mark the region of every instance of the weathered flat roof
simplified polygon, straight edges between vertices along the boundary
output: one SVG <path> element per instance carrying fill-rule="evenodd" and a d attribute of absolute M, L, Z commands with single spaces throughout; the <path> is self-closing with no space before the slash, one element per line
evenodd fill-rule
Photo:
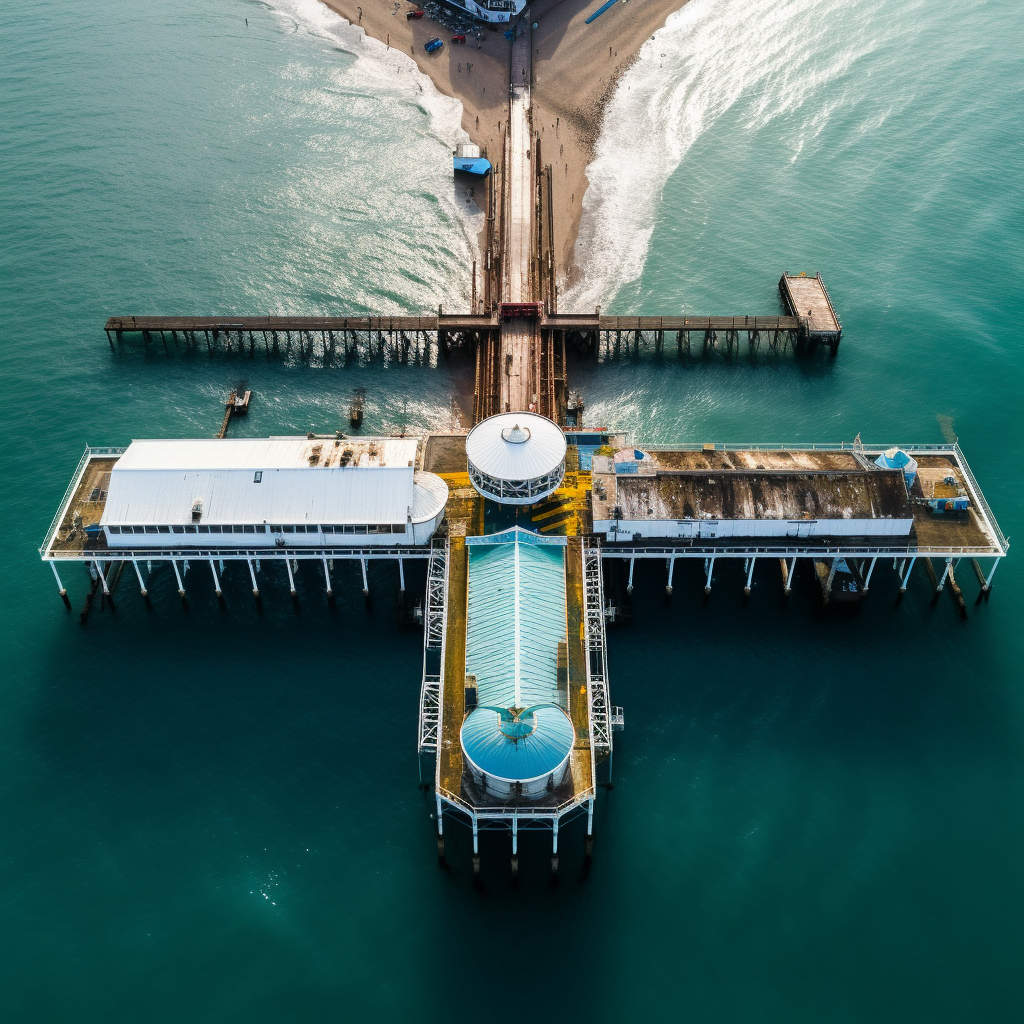
<path fill-rule="evenodd" d="M 870 472 L 859 469 L 855 471 L 828 473 L 774 473 L 752 470 L 659 473 L 655 476 L 621 475 L 616 478 L 616 498 L 624 519 L 773 519 L 777 520 L 816 519 L 913 519 L 913 511 L 900 470 Z"/>

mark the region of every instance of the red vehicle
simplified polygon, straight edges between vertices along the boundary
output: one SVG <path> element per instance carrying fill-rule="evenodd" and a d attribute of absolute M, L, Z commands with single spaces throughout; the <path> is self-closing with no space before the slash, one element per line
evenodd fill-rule
<path fill-rule="evenodd" d="M 451 42 L 465 44 L 466 42 L 466 34 L 456 34 L 451 37 Z"/>
<path fill-rule="evenodd" d="M 407 20 L 417 19 L 421 19 L 424 15 L 424 11 L 421 9 L 417 9 L 415 10 L 411 10 L 406 13 Z"/>

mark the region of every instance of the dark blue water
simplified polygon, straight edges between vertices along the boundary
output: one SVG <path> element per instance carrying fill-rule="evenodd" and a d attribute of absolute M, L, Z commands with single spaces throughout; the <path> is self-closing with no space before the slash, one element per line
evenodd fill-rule
<path fill-rule="evenodd" d="M 11 1021 L 611 1020 L 1014 1022 L 1022 1017 L 1022 576 L 1015 550 L 999 569 L 988 604 L 962 566 L 968 621 L 919 574 L 897 608 L 895 575 L 880 564 L 860 613 L 819 612 L 808 572 L 784 607 L 776 565 L 760 566 L 747 604 L 739 567 L 721 567 L 706 605 L 697 568 L 677 567 L 672 604 L 665 605 L 663 566 L 638 567 L 632 621 L 608 636 L 613 698 L 627 714 L 615 751 L 615 788 L 598 798 L 594 865 L 585 873 L 580 823 L 563 833 L 561 884 L 549 886 L 546 837 L 525 838 L 520 887 L 509 887 L 507 836 L 484 837 L 482 892 L 471 885 L 468 834 L 449 829 L 450 873 L 436 865 L 431 796 L 418 790 L 414 741 L 422 636 L 398 625 L 395 568 L 373 567 L 367 607 L 356 567 L 337 568 L 333 610 L 314 571 L 301 571 L 297 612 L 280 573 L 264 567 L 262 612 L 254 607 L 244 570 L 226 572 L 224 611 L 200 566 L 188 572 L 189 610 L 182 611 L 170 569 L 156 570 L 148 609 L 128 576 L 83 628 L 84 570 L 66 579 L 75 610 L 67 614 L 36 550 L 85 444 L 124 444 L 133 437 L 213 435 L 225 391 L 244 378 L 257 397 L 243 432 L 256 435 L 341 427 L 353 387 L 366 387 L 371 429 L 443 427 L 462 378 L 448 368 L 324 370 L 285 363 L 110 351 L 99 327 L 112 312 L 419 309 L 465 301 L 475 227 L 442 172 L 458 118 L 402 64 L 382 66 L 312 5 L 87 2 L 70 9 L 32 2 L 0 10 L 2 94 L 0 415 L 7 444 L 0 735 L 0 1008 Z M 741 8 L 694 4 L 687 32 L 706 45 L 660 58 L 678 164 L 651 169 L 648 202 L 630 179 L 639 220 L 620 237 L 648 241 L 588 280 L 608 309 L 773 312 L 781 270 L 822 271 L 845 322 L 835 363 L 604 364 L 574 371 L 593 417 L 659 440 L 936 440 L 957 433 L 1006 534 L 1022 532 L 1023 146 L 1018 128 L 1024 35 L 1018 4 L 806 4 L 814 19 L 783 0 Z M 595 170 L 595 219 L 614 197 Z M 408 570 L 410 594 L 423 589 L 423 569 Z M 763 60 L 743 41 L 761 35 Z"/>

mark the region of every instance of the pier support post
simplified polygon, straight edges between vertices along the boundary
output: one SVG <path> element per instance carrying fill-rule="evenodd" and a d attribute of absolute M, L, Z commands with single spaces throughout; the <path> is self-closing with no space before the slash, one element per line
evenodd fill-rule
<path fill-rule="evenodd" d="M 752 578 L 755 562 L 756 564 L 756 557 L 751 557 L 749 560 L 748 572 L 746 582 L 744 589 L 744 595 L 749 597 L 751 592 Z"/>
<path fill-rule="evenodd" d="M 635 559 L 631 557 L 630 559 L 628 583 L 627 584 L 627 594 L 631 595 L 633 591 L 633 576 Z"/>
<path fill-rule="evenodd" d="M 670 597 L 673 589 L 673 579 L 675 556 L 671 556 L 667 561 L 668 578 L 666 588 L 666 596 Z"/>
<path fill-rule="evenodd" d="M 99 561 L 94 560 L 94 565 L 96 569 L 102 585 L 102 589 L 105 596 L 109 596 L 110 592 L 102 569 Z"/>
<path fill-rule="evenodd" d="M 360 561 L 362 571 L 363 593 L 364 597 L 368 597 L 369 595 L 367 575 L 367 562 L 365 558 L 361 558 Z"/>
<path fill-rule="evenodd" d="M 825 601 L 827 603 L 830 597 L 832 587 L 837 569 L 838 561 L 838 557 L 833 557 L 831 561 L 830 569 L 827 581 L 824 590 Z"/>
<path fill-rule="evenodd" d="M 329 571 L 328 562 L 326 558 L 322 558 L 325 575 L 326 585 L 326 593 L 329 600 L 333 595 L 332 586 Z"/>
<path fill-rule="evenodd" d="M 473 815 L 472 822 L 473 854 L 472 858 L 473 872 L 474 876 L 479 876 L 480 872 L 480 860 L 478 844 L 478 819 Z"/>
<path fill-rule="evenodd" d="M 910 575 L 916 561 L 916 555 L 910 559 L 910 560 L 905 573 L 901 578 L 900 591 L 901 594 L 906 591 Z"/>
<path fill-rule="evenodd" d="M 704 591 L 705 595 L 709 595 L 711 591 L 712 576 L 715 559 L 714 557 L 705 560 L 705 567 L 707 571 L 706 580 Z"/>
<path fill-rule="evenodd" d="M 184 599 L 185 597 L 185 592 L 182 578 L 179 572 L 176 560 L 171 560 L 178 586 L 178 592 L 180 597 Z"/>
<path fill-rule="evenodd" d="M 797 557 L 794 555 L 788 567 L 784 588 L 784 595 L 787 596 L 791 593 Z"/>
<path fill-rule="evenodd" d="M 588 802 L 588 809 L 587 832 L 585 843 L 585 854 L 587 861 L 591 860 L 593 847 L 593 822 L 594 800 L 592 797 Z"/>
<path fill-rule="evenodd" d="M 132 564 L 136 573 L 139 583 L 141 596 L 146 597 L 148 593 L 142 574 L 137 561 L 138 560 L 132 559 Z"/>
<path fill-rule="evenodd" d="M 293 599 L 297 596 L 290 557 L 286 557 L 285 561 L 288 575 L 290 590 L 290 594 Z"/>
<path fill-rule="evenodd" d="M 398 563 L 400 579 L 400 592 L 404 594 L 405 590 L 404 567 L 402 558 L 398 557 Z"/>
<path fill-rule="evenodd" d="M 950 571 L 952 563 L 952 558 L 948 556 L 945 560 L 945 566 L 942 575 L 937 584 L 936 589 L 936 593 L 940 593 L 944 588 L 945 583 Z"/>
<path fill-rule="evenodd" d="M 877 559 L 877 555 L 871 559 L 869 568 L 865 578 L 863 591 L 863 595 L 868 593 L 871 578 Z"/>
<path fill-rule="evenodd" d="M 514 880 L 518 878 L 518 820 L 517 815 L 514 811 L 512 818 L 512 849 L 511 868 L 512 876 Z"/>
<path fill-rule="evenodd" d="M 249 568 L 252 585 L 252 591 L 255 598 L 259 600 L 259 591 L 255 576 L 255 572 L 252 560 L 247 558 L 247 563 Z"/>
<path fill-rule="evenodd" d="M 551 869 L 552 875 L 557 875 L 558 869 L 558 843 L 559 821 L 557 817 L 553 821 L 553 844 L 551 862 Z"/>
<path fill-rule="evenodd" d="M 58 585 L 59 593 L 62 598 L 67 598 L 67 592 L 63 585 L 59 576 L 54 562 L 50 560 L 51 569 Z"/>
<path fill-rule="evenodd" d="M 209 562 L 215 587 L 215 593 L 218 598 L 222 597 L 222 592 L 215 564 L 213 559 L 210 559 Z"/>
<path fill-rule="evenodd" d="M 993 576 L 1002 558 L 996 558 L 987 578 L 983 588 L 982 587 L 984 593 L 988 593 L 990 590 Z"/>
<path fill-rule="evenodd" d="M 443 864 L 445 859 L 445 851 L 443 831 L 443 815 L 441 798 L 437 794 L 436 799 L 437 844 L 438 856 L 439 863 Z"/>

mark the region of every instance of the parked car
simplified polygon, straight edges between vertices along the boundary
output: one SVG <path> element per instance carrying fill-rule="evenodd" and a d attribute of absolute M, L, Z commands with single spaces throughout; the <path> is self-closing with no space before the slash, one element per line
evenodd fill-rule
<path fill-rule="evenodd" d="M 466 42 L 466 36 L 463 32 L 459 34 L 456 34 L 451 37 L 451 42 L 454 44 L 458 43 L 465 44 Z"/>
<path fill-rule="evenodd" d="M 430 54 L 443 48 L 444 43 L 440 38 L 434 37 L 426 42 L 424 45 L 425 50 Z"/>
<path fill-rule="evenodd" d="M 411 10 L 406 13 L 407 20 L 417 19 L 421 19 L 424 15 L 424 11 L 421 9 L 417 9 L 415 10 Z"/>

